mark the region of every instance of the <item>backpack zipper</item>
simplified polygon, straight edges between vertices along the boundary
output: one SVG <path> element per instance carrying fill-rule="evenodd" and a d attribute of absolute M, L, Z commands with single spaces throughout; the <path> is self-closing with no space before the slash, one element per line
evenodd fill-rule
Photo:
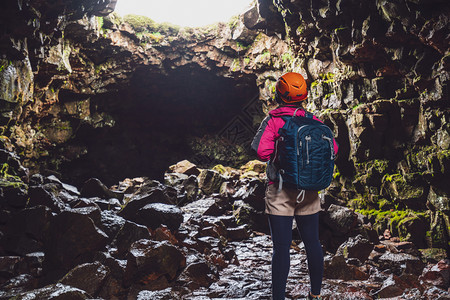
<path fill-rule="evenodd" d="M 331 160 L 335 159 L 334 158 L 333 147 L 334 149 L 331 138 L 328 137 L 324 135 L 322 135 L 322 139 L 323 139 L 328 141 L 330 146 Z"/>
<path fill-rule="evenodd" d="M 306 143 L 307 159 L 306 165 L 307 164 L 309 164 L 309 141 L 311 141 L 311 135 L 310 137 L 309 135 L 305 137 Z"/>

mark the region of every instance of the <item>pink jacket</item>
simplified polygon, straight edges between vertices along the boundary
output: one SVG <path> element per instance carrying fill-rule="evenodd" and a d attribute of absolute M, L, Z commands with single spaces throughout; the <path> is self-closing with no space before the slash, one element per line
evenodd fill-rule
<path fill-rule="evenodd" d="M 292 106 L 281 106 L 269 112 L 269 116 L 264 119 L 256 135 L 253 140 L 252 144 L 252 148 L 257 152 L 258 158 L 262 161 L 269 161 L 271 157 L 275 150 L 275 142 L 280 136 L 278 132 L 279 129 L 282 128 L 285 123 L 285 121 L 280 117 L 288 115 L 292 116 L 297 108 Z M 303 109 L 299 109 L 296 114 L 298 116 L 305 116 L 305 112 Z M 336 141 L 334 141 L 335 154 L 337 154 L 338 148 Z M 320 121 L 315 115 L 313 118 Z"/>

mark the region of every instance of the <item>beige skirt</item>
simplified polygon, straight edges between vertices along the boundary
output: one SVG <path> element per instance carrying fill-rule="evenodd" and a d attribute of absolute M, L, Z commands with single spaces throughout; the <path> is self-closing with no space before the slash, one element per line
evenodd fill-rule
<path fill-rule="evenodd" d="M 296 189 L 282 188 L 282 190 L 278 191 L 278 184 L 269 184 L 266 190 L 265 203 L 266 208 L 265 211 L 268 214 L 283 216 L 306 215 L 315 214 L 321 210 L 321 205 L 319 196 L 317 191 L 305 191 L 304 195 L 298 193 L 302 192 Z"/>

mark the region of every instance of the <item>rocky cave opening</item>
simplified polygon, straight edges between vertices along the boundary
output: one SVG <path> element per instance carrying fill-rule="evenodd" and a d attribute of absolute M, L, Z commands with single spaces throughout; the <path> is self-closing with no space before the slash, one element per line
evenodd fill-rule
<path fill-rule="evenodd" d="M 237 167 L 250 159 L 252 154 L 249 144 L 263 114 L 255 76 L 248 75 L 238 79 L 219 76 L 194 64 L 170 70 L 166 75 L 156 72 L 144 66 L 137 68 L 127 87 L 119 87 L 117 92 L 102 94 L 91 98 L 91 110 L 111 116 L 112 121 L 111 126 L 94 127 L 89 124 L 80 123 L 76 136 L 61 151 L 66 151 L 72 147 L 85 147 L 86 153 L 78 158 L 65 162 L 61 166 L 61 172 L 67 181 L 79 185 L 91 177 L 98 178 L 107 185 L 113 185 L 124 179 L 142 176 L 161 180 L 169 166 L 181 160 L 187 159 L 202 167 L 212 167 L 218 164 Z M 61 92 L 60 99 L 78 97 L 79 95 Z"/>

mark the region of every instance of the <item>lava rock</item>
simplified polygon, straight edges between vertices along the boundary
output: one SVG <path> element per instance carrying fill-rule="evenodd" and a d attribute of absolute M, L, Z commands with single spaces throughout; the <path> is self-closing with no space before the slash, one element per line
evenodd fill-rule
<path fill-rule="evenodd" d="M 91 178 L 85 182 L 81 190 L 81 196 L 84 197 L 90 198 L 91 197 L 97 197 L 105 199 L 114 198 L 116 198 L 120 200 L 123 200 L 124 196 L 122 193 L 114 192 L 112 191 L 103 184 L 99 179 L 95 178 Z"/>
<path fill-rule="evenodd" d="M 139 223 L 148 227 L 154 230 L 162 225 L 166 225 L 170 230 L 174 231 L 178 229 L 183 220 L 183 213 L 180 208 L 174 205 L 165 204 L 159 203 L 153 203 L 145 206 L 137 211 L 136 215 L 136 219 Z"/>
<path fill-rule="evenodd" d="M 207 170 L 202 170 L 199 176 L 198 177 L 199 183 L 199 187 L 205 194 L 210 195 L 214 193 L 218 193 L 220 190 L 221 185 L 225 182 L 226 179 L 218 172 L 216 171 L 205 169 Z"/>
<path fill-rule="evenodd" d="M 448 289 L 450 285 L 450 259 L 445 259 L 440 261 L 436 264 L 428 266 L 424 269 L 422 275 L 420 276 L 420 280 L 443 289 Z"/>
<path fill-rule="evenodd" d="M 143 239 L 134 243 L 131 247 L 127 259 L 127 265 L 124 277 L 124 282 L 126 286 L 130 286 L 133 283 L 139 283 L 144 285 L 149 282 L 156 280 L 164 275 L 169 280 L 174 280 L 181 269 L 185 267 L 186 263 L 186 259 L 183 253 L 176 247 L 166 241 L 158 242 Z"/>
<path fill-rule="evenodd" d="M 84 255 L 89 255 L 96 251 L 102 250 L 107 242 L 108 236 L 102 231 L 96 227 L 92 219 L 86 215 L 70 211 L 65 211 L 53 218 L 49 226 L 47 238 L 44 245 L 46 256 L 46 262 L 50 268 L 61 268 L 66 271 L 75 266 L 78 260 Z"/>
<path fill-rule="evenodd" d="M 110 271 L 107 267 L 98 262 L 88 263 L 77 266 L 68 272 L 60 281 L 60 283 L 86 291 L 90 296 L 96 297 L 99 293 L 106 279 L 109 275 Z"/>
<path fill-rule="evenodd" d="M 357 258 L 361 262 L 365 262 L 375 246 L 371 243 L 361 235 L 355 237 L 351 237 L 344 243 L 338 248 L 336 255 L 342 255 L 346 258 Z"/>
<path fill-rule="evenodd" d="M 324 276 L 331 279 L 354 280 L 365 280 L 369 278 L 369 274 L 365 273 L 355 266 L 347 264 L 344 257 L 341 255 L 337 255 L 332 257 L 325 257 L 324 262 Z"/>
<path fill-rule="evenodd" d="M 125 219 L 119 216 L 113 212 L 108 210 L 103 210 L 105 211 L 101 211 L 100 215 L 101 219 L 100 218 L 101 223 L 100 228 L 107 234 L 109 238 L 108 240 L 110 241 L 116 237 L 116 236 L 125 223 L 126 221 Z"/>
<path fill-rule="evenodd" d="M 62 211 L 70 209 L 70 207 L 63 202 L 52 193 L 47 190 L 52 190 L 52 184 L 47 184 L 45 185 L 33 187 L 30 187 L 29 192 L 29 200 L 27 206 L 28 208 L 37 206 L 41 205 L 49 207 L 53 211 L 51 212 L 59 213 Z"/>
<path fill-rule="evenodd" d="M 112 244 L 117 247 L 117 256 L 120 258 L 124 258 L 129 249 L 132 244 L 137 241 L 143 239 L 150 239 L 150 234 L 148 230 L 145 226 L 139 225 L 133 222 L 126 221 L 122 227 L 117 234 Z"/>
<path fill-rule="evenodd" d="M 155 203 L 159 203 L 172 204 L 166 197 L 163 190 L 159 188 L 152 188 L 148 193 L 142 194 L 136 197 L 131 199 L 126 205 L 118 214 L 124 218 L 128 220 L 135 221 L 137 212 L 140 209 L 149 204 Z"/>
<path fill-rule="evenodd" d="M 378 263 L 381 270 L 385 270 L 390 269 L 395 275 L 399 276 L 403 274 L 410 274 L 421 275 L 424 269 L 424 265 L 420 258 L 404 253 L 396 253 L 386 252 L 378 259 Z"/>
<path fill-rule="evenodd" d="M 169 170 L 174 173 L 180 173 L 186 175 L 191 175 L 198 176 L 200 173 L 200 171 L 195 164 L 192 163 L 187 160 L 182 160 L 184 161 L 181 161 L 176 164 L 169 167 Z"/>

